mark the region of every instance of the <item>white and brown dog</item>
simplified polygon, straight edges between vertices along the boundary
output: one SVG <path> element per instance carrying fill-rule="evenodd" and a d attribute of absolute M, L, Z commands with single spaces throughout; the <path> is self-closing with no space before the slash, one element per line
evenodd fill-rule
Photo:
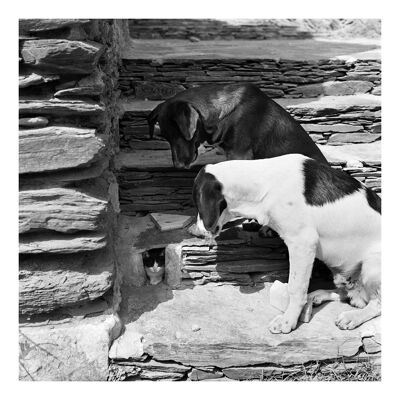
<path fill-rule="evenodd" d="M 213 235 L 217 235 L 225 223 L 236 217 L 255 218 L 261 225 L 267 225 L 276 231 L 286 243 L 289 251 L 290 271 L 288 284 L 290 300 L 287 310 L 272 321 L 269 328 L 272 333 L 288 333 L 295 329 L 302 309 L 307 300 L 307 295 L 314 259 L 319 258 L 331 268 L 338 289 L 333 291 L 318 290 L 308 295 L 316 305 L 326 301 L 348 298 L 354 310 L 343 312 L 337 317 L 336 324 L 340 329 L 352 329 L 380 314 L 381 248 L 381 201 L 380 197 L 344 172 L 336 170 L 302 155 L 292 154 L 269 159 L 228 161 L 217 164 L 205 166 L 196 177 L 193 190 L 194 201 L 199 211 L 198 223 Z"/>

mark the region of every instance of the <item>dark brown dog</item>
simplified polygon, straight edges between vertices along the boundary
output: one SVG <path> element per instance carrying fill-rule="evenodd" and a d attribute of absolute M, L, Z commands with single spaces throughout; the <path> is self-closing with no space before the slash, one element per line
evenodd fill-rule
<path fill-rule="evenodd" d="M 324 163 L 328 162 L 310 137 L 297 121 L 286 111 L 255 86 L 251 84 L 234 85 L 208 85 L 183 91 L 157 106 L 148 117 L 150 136 L 153 137 L 154 126 L 158 121 L 160 128 L 160 133 L 170 144 L 172 152 L 173 163 L 176 168 L 188 168 L 197 158 L 199 145 L 204 142 L 217 145 L 223 149 L 228 159 L 254 159 L 269 158 L 292 153 L 300 153 Z"/>

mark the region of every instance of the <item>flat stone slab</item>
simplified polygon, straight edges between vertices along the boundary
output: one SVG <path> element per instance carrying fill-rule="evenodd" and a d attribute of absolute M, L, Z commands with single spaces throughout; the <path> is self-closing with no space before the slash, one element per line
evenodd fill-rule
<path fill-rule="evenodd" d="M 112 253 L 108 249 L 90 253 L 84 252 L 76 254 L 31 254 L 22 258 L 19 264 L 19 314 L 36 314 L 47 313 L 60 308 L 84 303 L 99 298 L 112 288 L 114 282 L 115 264 Z"/>
<path fill-rule="evenodd" d="M 19 134 L 19 173 L 33 173 L 80 167 L 91 164 L 99 159 L 103 154 L 105 147 L 103 140 L 97 136 L 95 129 L 87 129 L 67 127 L 52 126 L 39 129 L 20 130 Z"/>
<path fill-rule="evenodd" d="M 125 333 L 116 341 L 110 354 L 112 359 L 140 358 L 144 354 L 148 354 L 158 361 L 172 361 L 196 367 L 211 366 L 223 368 L 255 365 L 265 363 L 271 363 L 284 366 L 304 363 L 313 360 L 335 359 L 339 357 L 351 357 L 358 353 L 363 344 L 363 337 L 369 337 L 379 331 L 380 322 L 379 318 L 371 321 L 352 331 L 343 331 L 335 326 L 334 321 L 340 312 L 351 309 L 350 305 L 342 303 L 330 303 L 314 308 L 310 323 L 302 324 L 292 333 L 275 335 L 269 332 L 268 325 L 272 318 L 280 312 L 269 305 L 269 284 L 247 288 L 235 286 L 209 284 L 181 290 L 172 290 L 163 284 L 155 286 L 146 286 L 138 288 L 123 287 L 120 315 L 126 329 Z"/>
<path fill-rule="evenodd" d="M 353 144 L 346 144 L 339 146 L 317 145 L 328 160 L 330 162 L 334 164 L 350 164 L 353 162 L 357 161 L 368 164 L 376 165 L 381 163 L 381 141 L 371 143 Z"/>
<path fill-rule="evenodd" d="M 281 40 L 277 39 L 261 40 L 220 40 L 193 42 L 186 40 L 169 39 L 155 40 L 130 40 L 130 46 L 124 49 L 123 59 L 211 59 L 248 59 L 276 59 L 299 60 L 316 60 L 342 57 L 365 58 L 364 53 L 369 52 L 367 58 L 380 59 L 380 51 L 378 43 L 359 43 L 347 41 L 320 40 L 316 39 L 296 40 Z"/>
<path fill-rule="evenodd" d="M 103 113 L 105 110 L 104 106 L 93 101 L 49 99 L 50 100 L 34 99 L 27 99 L 21 98 L 19 102 L 19 109 L 20 115 L 45 115 L 68 116 L 97 116 Z"/>
<path fill-rule="evenodd" d="M 357 144 L 344 144 L 339 146 L 317 145 L 330 163 L 337 164 L 344 164 L 356 160 L 361 162 L 377 164 L 381 164 L 381 141 Z M 140 171 L 159 170 L 164 168 L 173 169 L 171 150 L 134 150 L 129 152 L 121 152 L 116 156 L 115 161 L 117 169 L 128 169 Z M 191 168 L 192 170 L 196 170 L 200 167 L 207 164 L 212 164 L 227 160 L 224 156 L 214 151 L 210 151 L 204 154 L 200 154 L 198 158 Z"/>
<path fill-rule="evenodd" d="M 279 102 L 282 106 L 286 107 L 289 111 L 295 115 L 318 116 L 323 116 L 333 114 L 343 113 L 353 111 L 362 111 L 367 110 L 369 111 L 380 110 L 381 106 L 381 97 L 369 94 L 356 94 L 358 95 L 338 96 L 324 96 L 318 99 L 306 99 L 302 102 L 292 103 L 290 98 L 286 105 L 285 103 Z"/>
<path fill-rule="evenodd" d="M 283 107 L 296 114 L 315 115 L 319 115 L 327 112 L 334 113 L 341 113 L 353 110 L 376 110 L 381 108 L 381 100 L 380 96 L 368 94 L 355 94 L 357 95 L 333 96 L 324 96 L 318 99 L 314 98 L 277 98 L 273 100 Z M 132 112 L 138 115 L 147 116 L 161 101 L 142 100 L 130 99 L 128 98 L 121 101 L 120 105 L 124 112 Z"/>
<path fill-rule="evenodd" d="M 103 45 L 95 42 L 87 42 L 58 39 L 41 39 L 39 40 L 25 40 L 22 44 L 20 51 L 21 56 L 25 64 L 57 71 L 61 71 L 65 73 L 88 74 L 94 70 L 95 66 L 104 50 Z"/>
<path fill-rule="evenodd" d="M 22 324 L 19 329 L 19 345 L 20 349 L 19 360 L 19 374 L 20 380 L 63 381 L 106 381 L 108 376 L 108 349 L 111 341 L 119 331 L 119 319 L 112 315 L 104 315 L 83 319 L 72 319 L 63 323 L 39 324 Z"/>
<path fill-rule="evenodd" d="M 142 150 L 133 150 L 129 152 L 120 152 L 115 158 L 115 165 L 117 169 L 129 169 L 143 171 L 166 169 L 174 169 L 172 159 L 171 150 L 146 150 L 140 149 Z M 213 149 L 201 154 L 200 154 L 189 170 L 199 170 L 201 166 L 208 164 L 212 164 L 226 160 L 226 157 L 220 153 L 217 149 Z"/>
<path fill-rule="evenodd" d="M 186 227 L 189 223 L 193 221 L 193 216 L 187 216 L 178 214 L 166 213 L 151 213 L 150 215 L 153 220 L 160 231 L 164 232 L 179 229 Z"/>
<path fill-rule="evenodd" d="M 51 188 L 47 189 L 19 191 L 19 234 L 38 231 L 54 231 L 66 233 L 74 233 L 81 230 L 86 231 L 92 231 L 101 230 L 104 226 L 107 210 L 107 201 L 97 197 L 93 197 L 87 194 L 82 191 L 68 188 Z"/>
<path fill-rule="evenodd" d="M 19 253 L 24 254 L 63 253 L 64 254 L 73 253 L 77 253 L 83 251 L 94 251 L 104 248 L 107 244 L 107 235 L 105 232 L 101 233 L 92 233 L 68 235 L 53 233 L 42 233 L 26 236 L 20 234 L 19 241 Z"/>
<path fill-rule="evenodd" d="M 124 248 L 129 247 L 133 252 L 138 253 L 155 248 L 160 248 L 165 247 L 169 244 L 174 243 L 179 243 L 186 239 L 193 239 L 193 236 L 185 229 L 180 229 L 172 231 L 160 231 L 155 224 L 150 215 L 148 215 L 141 217 L 134 217 L 123 215 L 119 215 L 118 219 L 117 244 L 117 248 L 121 250 Z"/>

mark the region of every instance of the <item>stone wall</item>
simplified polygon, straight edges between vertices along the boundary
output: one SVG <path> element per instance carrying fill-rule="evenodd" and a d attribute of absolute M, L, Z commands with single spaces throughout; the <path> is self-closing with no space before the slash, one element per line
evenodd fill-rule
<path fill-rule="evenodd" d="M 261 59 L 202 59 L 196 60 L 183 59 L 165 60 L 124 60 L 121 70 L 119 86 L 123 94 L 140 99 L 161 100 L 171 97 L 182 90 L 207 84 L 248 83 L 255 84 L 268 95 L 275 98 L 286 97 L 294 98 L 301 97 L 309 98 L 324 95 L 351 95 L 359 93 L 370 93 L 380 95 L 381 72 L 381 65 L 380 60 L 354 60 L 326 59 L 315 61 L 309 61 Z"/>
<path fill-rule="evenodd" d="M 19 86 L 20 91 L 19 108 L 19 167 L 20 299 L 20 313 L 27 317 L 96 300 L 112 290 L 115 273 L 112 239 L 116 216 L 119 211 L 118 190 L 112 159 L 118 147 L 118 70 L 120 62 L 120 46 L 123 40 L 122 22 L 111 20 L 25 20 L 20 21 L 19 55 L 20 59 Z"/>
<path fill-rule="evenodd" d="M 227 40 L 244 39 L 259 40 L 275 38 L 296 39 L 301 39 L 308 38 L 312 36 L 309 30 L 299 28 L 298 24 L 292 22 L 279 20 L 259 20 L 255 23 L 251 23 L 251 21 L 234 24 L 222 20 L 206 19 L 134 19 L 130 21 L 130 34 L 132 38 L 149 39 L 158 39 L 162 38 L 169 39 L 214 40 L 222 39 Z"/>
<path fill-rule="evenodd" d="M 128 215 L 136 215 L 148 212 L 189 212 L 194 210 L 191 195 L 193 180 L 199 167 L 204 163 L 223 161 L 222 155 L 208 147 L 200 158 L 198 165 L 189 170 L 175 170 L 172 165 L 169 144 L 160 138 L 149 141 L 146 116 L 157 102 L 150 102 L 148 109 L 126 111 L 120 123 L 120 144 L 121 152 L 118 156 L 118 175 L 120 194 L 121 213 Z M 381 110 L 380 97 L 368 94 L 350 96 L 326 96 L 317 100 L 295 101 L 287 99 L 276 100 L 283 106 L 299 121 L 315 142 L 329 153 L 346 152 L 351 146 L 356 152 L 350 157 L 341 155 L 329 157 L 334 167 L 343 169 L 375 191 L 381 192 L 381 166 L 380 157 L 375 154 L 364 155 L 363 146 L 379 147 L 381 138 Z"/>

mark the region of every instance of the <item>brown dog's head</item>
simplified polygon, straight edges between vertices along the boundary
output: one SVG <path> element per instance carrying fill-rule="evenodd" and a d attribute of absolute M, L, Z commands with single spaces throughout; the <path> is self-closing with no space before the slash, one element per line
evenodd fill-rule
<path fill-rule="evenodd" d="M 221 230 L 224 223 L 226 222 L 224 217 L 227 212 L 227 203 L 222 192 L 223 188 L 222 183 L 218 181 L 214 175 L 206 172 L 206 167 L 203 167 L 195 178 L 193 189 L 193 201 L 198 210 L 201 222 L 202 222 L 206 230 L 210 232 L 214 235 L 218 235 Z"/>
<path fill-rule="evenodd" d="M 153 138 L 154 126 L 158 121 L 160 128 L 160 135 L 168 141 L 171 147 L 173 163 L 175 168 L 189 168 L 192 163 L 196 160 L 200 143 L 198 130 L 199 130 L 200 117 L 198 111 L 190 104 L 184 101 L 176 101 L 170 102 L 166 101 L 155 108 L 148 117 L 149 131 L 150 137 Z"/>

